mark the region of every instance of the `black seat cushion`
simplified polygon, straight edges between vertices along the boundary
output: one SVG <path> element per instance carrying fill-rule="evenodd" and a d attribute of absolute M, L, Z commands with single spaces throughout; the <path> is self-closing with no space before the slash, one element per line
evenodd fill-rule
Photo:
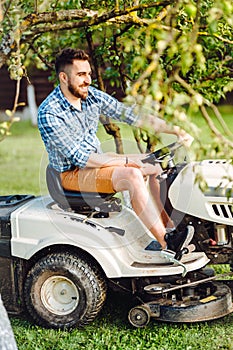
<path fill-rule="evenodd" d="M 85 211 L 89 209 L 93 211 L 93 208 L 101 206 L 106 201 L 111 199 L 115 193 L 107 193 L 85 192 L 71 191 L 65 190 L 62 186 L 60 177 L 60 173 L 53 168 L 48 164 L 46 171 L 46 180 L 48 189 L 50 194 L 54 201 L 60 205 L 64 208 L 70 207 L 75 210 Z"/>

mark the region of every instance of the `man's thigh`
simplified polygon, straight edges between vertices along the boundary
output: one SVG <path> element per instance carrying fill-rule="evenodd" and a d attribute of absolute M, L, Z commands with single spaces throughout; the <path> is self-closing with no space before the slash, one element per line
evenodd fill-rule
<path fill-rule="evenodd" d="M 115 191 L 113 187 L 112 180 L 112 175 L 115 167 L 104 167 L 102 168 L 88 168 L 80 169 L 76 168 L 76 169 L 64 172 L 60 174 L 61 179 L 63 188 L 67 190 L 76 191 L 87 192 L 110 193 L 114 193 Z"/>

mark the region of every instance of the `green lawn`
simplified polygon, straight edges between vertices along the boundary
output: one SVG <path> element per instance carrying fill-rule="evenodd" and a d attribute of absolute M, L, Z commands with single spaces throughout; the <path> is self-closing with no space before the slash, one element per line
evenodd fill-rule
<path fill-rule="evenodd" d="M 129 306 L 126 299 L 120 295 L 109 296 L 106 304 L 101 313 L 93 323 L 82 330 L 62 331 L 45 329 L 35 326 L 28 322 L 26 318 L 12 317 L 10 319 L 19 349 L 26 350 L 76 350 L 83 349 L 88 350 L 103 349 L 116 350 L 140 350 L 144 349 L 159 350 L 202 350 L 224 349 L 233 350 L 233 314 L 219 320 L 194 324 L 170 324 L 153 321 L 144 329 L 136 329 L 130 326 L 127 320 L 127 314 Z M 0 194 L 28 193 L 38 195 L 43 194 L 46 190 L 44 178 L 44 171 L 47 160 L 37 129 L 30 126 L 30 122 L 21 122 L 14 125 L 12 129 L 12 135 L 0 144 L 0 179 L 1 183 Z M 107 150 L 112 142 L 108 136 L 105 139 Z M 127 139 L 130 132 L 127 128 L 123 137 Z M 227 117 L 232 126 L 231 113 Z"/>
<path fill-rule="evenodd" d="M 16 193 L 30 193 L 38 195 L 40 192 L 40 175 L 43 170 L 42 165 L 46 156 L 42 142 L 37 128 L 31 126 L 30 122 L 23 121 L 13 124 L 11 131 L 11 135 L 2 142 L 0 144 L 0 180 L 1 186 L 0 191 L 0 195 Z"/>

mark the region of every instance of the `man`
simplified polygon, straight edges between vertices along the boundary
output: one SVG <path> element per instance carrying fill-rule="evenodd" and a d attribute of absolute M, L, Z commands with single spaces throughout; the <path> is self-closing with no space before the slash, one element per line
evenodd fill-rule
<path fill-rule="evenodd" d="M 109 95 L 91 86 L 91 68 L 88 55 L 84 51 L 67 48 L 63 50 L 56 58 L 55 66 L 59 84 L 41 104 L 38 113 L 38 126 L 49 156 L 50 165 L 56 169 L 60 174 L 63 187 L 68 190 L 107 193 L 129 191 L 132 207 L 138 216 L 160 244 L 162 249 L 168 249 L 176 252 L 176 258 L 180 257 L 180 250 L 189 244 L 193 236 L 193 227 L 188 226 L 184 232 L 176 232 L 170 219 L 163 208 L 160 201 L 159 186 L 156 176 L 162 172 L 159 165 L 144 164 L 140 161 L 146 155 L 122 155 L 110 153 L 101 153 L 99 140 L 96 135 L 100 114 L 108 117 L 141 127 L 143 122 L 133 112 L 133 108 L 126 106 Z M 152 130 L 157 133 L 166 133 L 176 135 L 180 141 L 190 141 L 190 135 L 178 127 L 169 126 L 161 119 L 150 115 L 150 122 Z M 154 200 L 151 200 L 144 180 L 145 176 L 150 176 L 150 188 Z"/>

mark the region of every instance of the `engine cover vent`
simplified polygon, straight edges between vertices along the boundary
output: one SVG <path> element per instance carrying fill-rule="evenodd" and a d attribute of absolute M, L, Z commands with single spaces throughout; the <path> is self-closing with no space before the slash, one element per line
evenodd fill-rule
<path fill-rule="evenodd" d="M 219 217 L 230 219 L 233 219 L 233 205 L 231 204 L 213 204 L 212 207 L 215 214 Z"/>

